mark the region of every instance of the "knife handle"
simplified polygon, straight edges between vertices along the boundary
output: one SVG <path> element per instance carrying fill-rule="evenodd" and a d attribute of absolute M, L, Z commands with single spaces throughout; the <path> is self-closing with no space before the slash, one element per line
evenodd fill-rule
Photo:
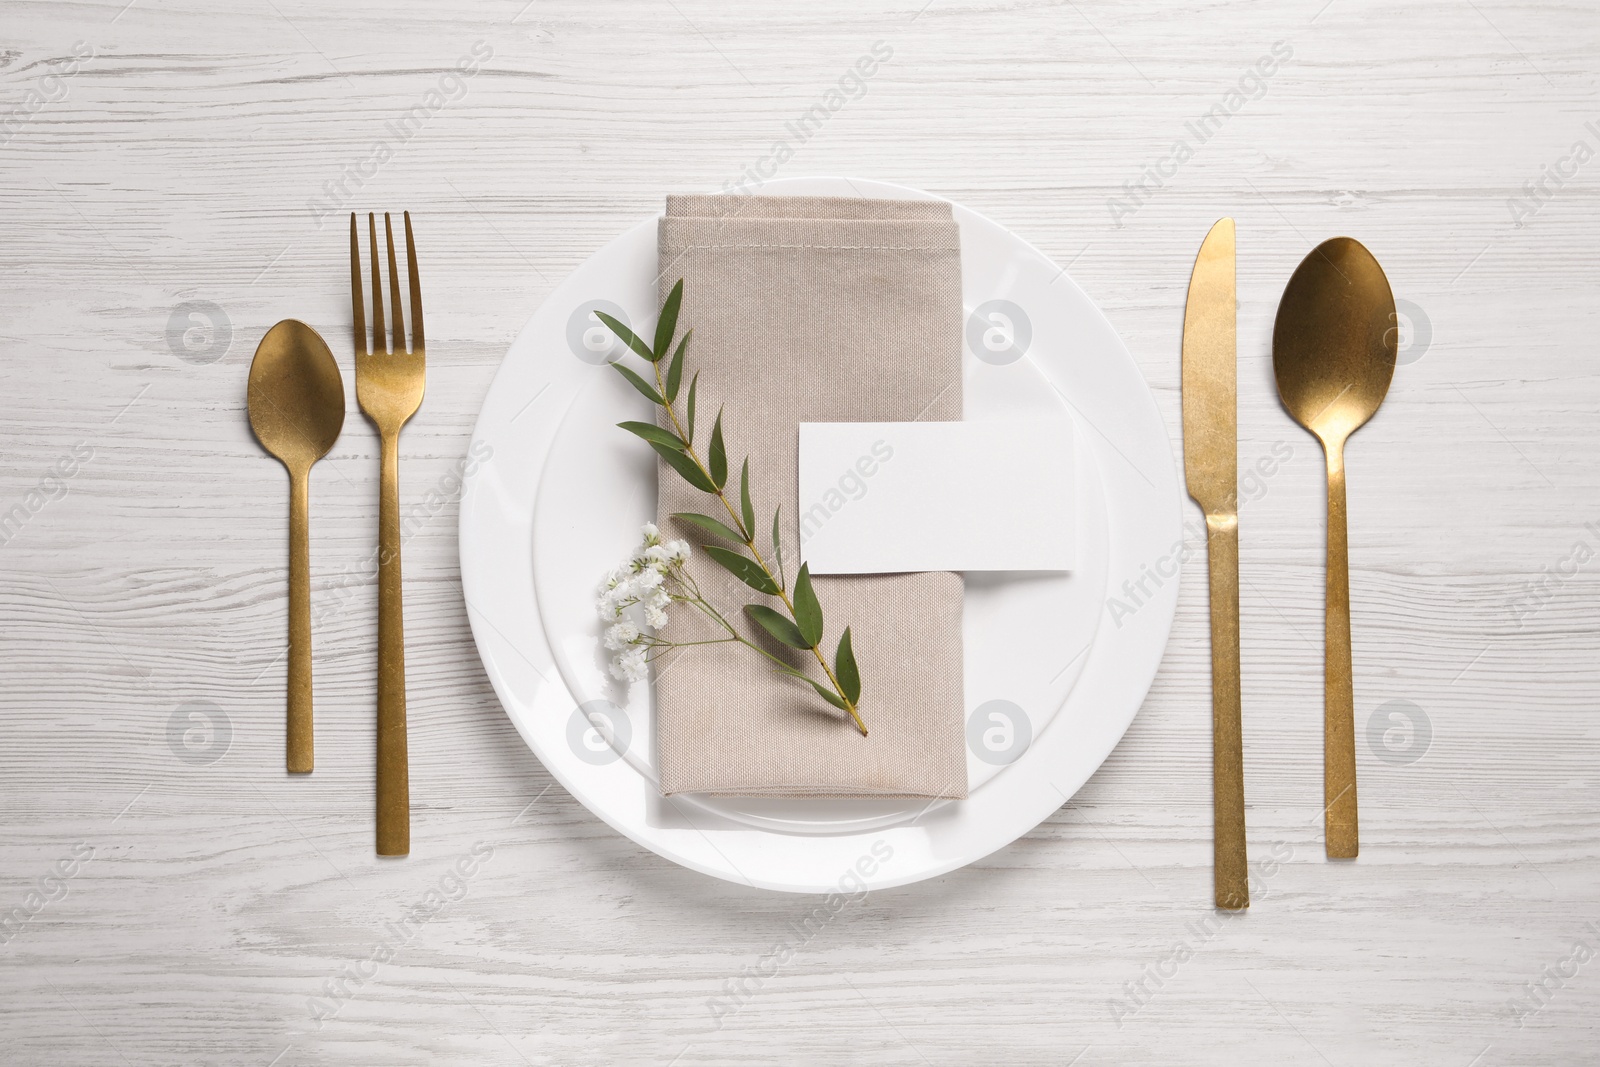
<path fill-rule="evenodd" d="M 1242 752 L 1238 554 L 1238 522 L 1236 514 L 1207 515 L 1210 592 L 1213 710 L 1214 853 L 1215 906 L 1231 910 L 1249 907 Z"/>
<path fill-rule="evenodd" d="M 1357 858 L 1359 848 L 1348 564 L 1348 542 L 1343 441 L 1327 443 L 1328 490 L 1327 553 L 1325 607 L 1325 812 L 1325 850 L 1328 858 Z"/>

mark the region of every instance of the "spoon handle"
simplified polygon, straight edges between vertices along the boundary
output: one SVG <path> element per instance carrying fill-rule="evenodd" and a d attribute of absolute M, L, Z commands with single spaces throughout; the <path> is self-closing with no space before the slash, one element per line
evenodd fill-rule
<path fill-rule="evenodd" d="M 377 750 L 376 788 L 377 796 L 377 854 L 389 856 L 409 854 L 409 786 L 400 527 L 398 480 L 398 432 L 383 434 L 380 482 Z"/>
<path fill-rule="evenodd" d="M 287 686 L 286 765 L 289 773 L 311 773 L 314 764 L 310 585 L 308 519 L 308 492 L 309 468 L 297 471 L 291 470 L 288 674 Z"/>
<path fill-rule="evenodd" d="M 1326 444 L 1328 498 L 1326 589 L 1325 614 L 1325 845 L 1328 858 L 1355 858 L 1358 853 L 1358 827 L 1349 590 L 1346 498 L 1343 441 Z"/>
<path fill-rule="evenodd" d="M 1233 910 L 1249 907 L 1242 748 L 1238 550 L 1238 520 L 1235 514 L 1207 515 L 1207 551 L 1209 564 L 1213 701 L 1214 823 L 1214 897 L 1217 908 Z"/>

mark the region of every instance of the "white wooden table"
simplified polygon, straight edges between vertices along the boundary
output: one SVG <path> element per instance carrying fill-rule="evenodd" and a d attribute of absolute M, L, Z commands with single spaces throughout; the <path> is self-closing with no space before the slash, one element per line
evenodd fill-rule
<path fill-rule="evenodd" d="M 5 0 L 0 9 L 0 505 L 0 931 L 0 1061 L 10 1064 L 1235 1064 L 1580 1064 L 1600 1057 L 1600 467 L 1597 19 L 1582 0 L 1396 6 L 1363 0 L 1262 3 L 710 3 L 705 0 L 483 4 Z M 1251 856 L 1263 872 L 1249 913 L 1219 918 L 1210 902 L 1209 674 L 1203 553 L 1187 564 L 1173 641 L 1142 713 L 1099 775 L 1036 831 L 971 868 L 852 905 L 792 953 L 781 950 L 817 901 L 742 889 L 677 868 L 615 835 L 553 782 L 508 724 L 476 658 L 459 589 L 452 473 L 508 341 L 564 273 L 672 192 L 723 188 L 770 159 L 778 140 L 790 149 L 777 174 L 855 174 L 918 186 L 964 202 L 1034 240 L 1100 302 L 1143 367 L 1177 443 L 1180 325 L 1191 257 L 1216 216 L 1239 220 L 1241 465 L 1276 457 L 1243 491 L 1243 667 Z M 313 482 L 318 770 L 306 781 L 282 773 L 286 477 L 253 441 L 244 413 L 245 368 L 265 327 L 290 315 L 320 326 L 349 371 L 345 212 L 405 208 L 418 215 L 430 330 L 428 399 L 403 440 L 414 848 L 406 861 L 379 861 L 372 843 L 377 440 L 357 409 Z M 1282 283 L 1312 244 L 1356 235 L 1381 258 L 1411 321 L 1392 393 L 1348 454 L 1363 854 L 1354 864 L 1321 856 L 1322 467 L 1318 446 L 1279 409 L 1270 377 L 1270 327 Z M 834 89 L 842 104 L 803 141 L 788 126 Z M 846 75 L 878 41 L 893 54 L 859 85 Z"/>

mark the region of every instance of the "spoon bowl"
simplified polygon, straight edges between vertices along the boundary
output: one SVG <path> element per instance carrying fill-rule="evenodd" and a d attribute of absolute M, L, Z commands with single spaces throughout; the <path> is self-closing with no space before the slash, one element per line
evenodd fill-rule
<path fill-rule="evenodd" d="M 248 379 L 247 405 L 252 429 L 263 447 L 285 465 L 291 480 L 290 535 L 289 631 L 286 743 L 286 766 L 291 773 L 309 773 L 313 768 L 310 584 L 309 575 L 308 486 L 311 466 L 330 450 L 341 432 L 345 411 L 345 393 L 341 373 L 326 343 L 312 327 L 293 319 L 278 322 L 265 335 L 257 348 Z"/>
<path fill-rule="evenodd" d="M 1273 341 L 1274 370 L 1280 398 L 1292 417 L 1321 440 L 1327 463 L 1328 511 L 1325 622 L 1325 715 L 1324 734 L 1326 854 L 1331 858 L 1353 858 L 1359 855 L 1344 452 L 1347 437 L 1371 418 L 1385 397 L 1393 377 L 1397 353 L 1396 313 L 1392 292 L 1382 268 L 1368 250 L 1354 239 L 1339 237 L 1320 244 L 1301 263 L 1289 281 L 1278 308 Z"/>
<path fill-rule="evenodd" d="M 1323 242 L 1302 261 L 1289 281 L 1279 305 L 1273 337 L 1274 370 L 1280 398 L 1292 417 L 1326 444 L 1342 441 L 1372 417 L 1385 397 L 1393 376 L 1397 355 L 1396 310 L 1389 283 L 1379 263 L 1362 244 L 1345 236 Z"/>
<path fill-rule="evenodd" d="M 251 365 L 248 384 L 248 410 L 252 429 L 263 447 L 292 471 L 307 469 L 330 450 L 341 432 L 345 413 L 345 395 L 341 373 L 329 347 L 314 328 L 298 320 L 286 319 L 273 326 L 261 340 Z"/>

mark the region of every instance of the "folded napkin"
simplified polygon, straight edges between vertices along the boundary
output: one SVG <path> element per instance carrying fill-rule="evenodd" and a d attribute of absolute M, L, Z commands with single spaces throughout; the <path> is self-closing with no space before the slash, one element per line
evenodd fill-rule
<path fill-rule="evenodd" d="M 749 456 L 758 530 L 769 531 L 774 507 L 782 507 L 781 535 L 790 586 L 798 569 L 797 428 L 801 421 L 952 421 L 961 419 L 961 282 L 958 235 L 949 204 L 940 202 L 802 197 L 673 196 L 659 225 L 660 297 L 681 277 L 685 282 L 679 329 L 694 328 L 686 363 L 699 373 L 696 440 L 702 447 L 720 407 L 734 487 L 742 458 Z M 962 576 L 948 572 L 815 578 L 825 620 L 824 651 L 830 655 L 847 624 L 863 682 L 860 706 L 868 737 L 801 683 L 774 673 L 770 662 L 735 644 L 673 650 L 657 661 L 655 675 L 658 756 L 663 793 L 704 792 L 724 795 L 965 797 L 967 790 L 962 687 Z M 673 512 L 713 513 L 715 502 L 662 464 L 659 469 L 659 524 L 665 534 L 702 544 L 706 536 L 670 518 Z M 691 564 L 708 599 L 745 630 L 742 604 L 769 602 L 699 553 Z M 663 634 L 677 642 L 718 635 L 704 619 L 679 609 Z M 800 668 L 819 675 L 813 656 L 771 645 Z"/>

